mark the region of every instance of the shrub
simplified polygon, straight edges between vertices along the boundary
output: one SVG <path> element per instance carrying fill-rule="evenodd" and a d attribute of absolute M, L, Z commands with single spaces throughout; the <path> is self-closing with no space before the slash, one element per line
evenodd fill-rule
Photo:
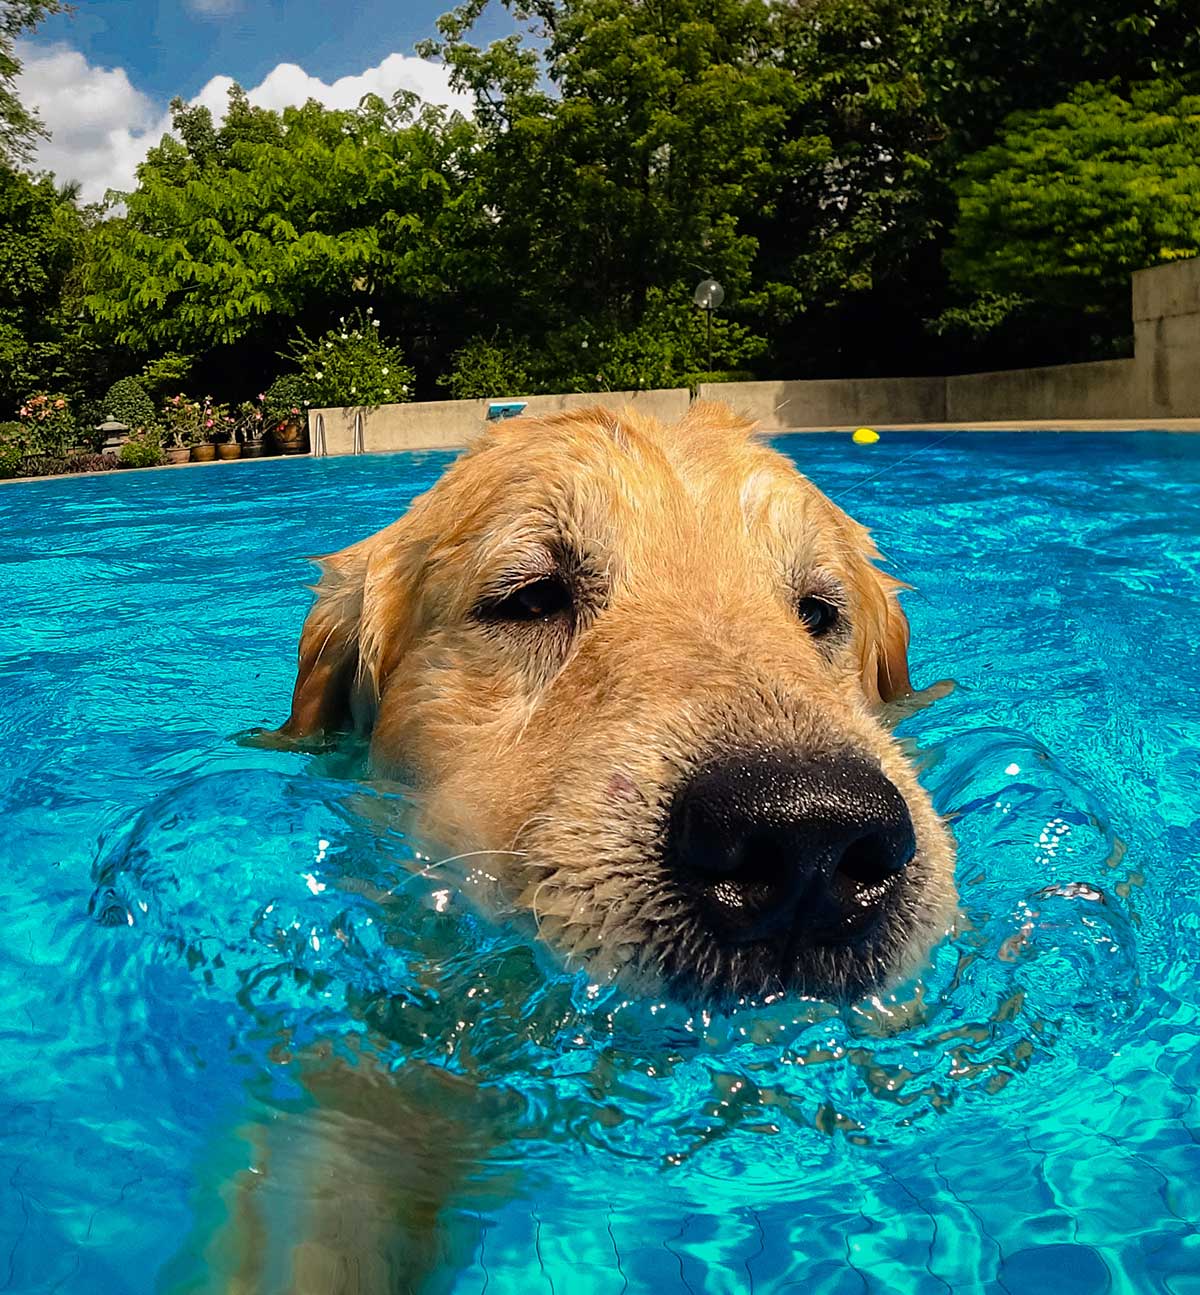
<path fill-rule="evenodd" d="M 38 454 L 27 457 L 23 462 L 18 475 L 24 478 L 33 478 L 63 475 L 69 471 L 68 459 L 58 455 Z"/>
<path fill-rule="evenodd" d="M 157 466 L 163 462 L 161 429 L 156 426 L 152 426 L 133 433 L 128 441 L 121 447 L 118 459 L 119 466 L 123 468 L 140 468 Z"/>
<path fill-rule="evenodd" d="M 174 352 L 170 352 L 160 357 L 147 362 L 143 367 L 140 374 L 141 385 L 153 398 L 160 398 L 164 392 L 173 389 L 178 390 L 187 381 L 195 362 L 195 356 Z"/>
<path fill-rule="evenodd" d="M 641 390 L 659 387 L 695 386 L 702 382 L 748 380 L 752 375 L 743 367 L 766 350 L 766 340 L 723 315 L 713 317 L 710 369 L 707 321 L 691 302 L 689 292 L 652 290 L 641 322 L 625 330 L 583 319 L 549 336 L 536 348 L 520 340 L 475 338 L 453 356 L 453 369 L 441 379 L 457 398 L 591 390 Z"/>
<path fill-rule="evenodd" d="M 535 383 L 530 373 L 529 347 L 510 338 L 492 340 L 474 338 L 452 356 L 453 367 L 441 380 L 457 400 L 528 394 L 535 390 Z"/>
<path fill-rule="evenodd" d="M 61 393 L 36 393 L 26 398 L 19 410 L 19 417 L 26 434 L 26 453 L 55 455 L 60 456 L 75 439 L 75 423 L 67 397 Z"/>
<path fill-rule="evenodd" d="M 622 331 L 603 332 L 584 324 L 575 325 L 552 338 L 547 348 L 547 375 L 558 375 L 565 390 L 636 390 L 684 385 L 688 375 L 709 369 L 707 322 L 685 293 L 656 290 L 649 294 L 646 311 L 639 325 Z M 727 318 L 717 315 L 713 317 L 711 358 L 715 369 L 737 370 L 766 350 L 766 340 Z"/>
<path fill-rule="evenodd" d="M 20 475 L 21 466 L 25 457 L 28 431 L 22 423 L 14 421 L 0 423 L 0 479 L 14 478 Z"/>
<path fill-rule="evenodd" d="M 299 420 L 311 403 L 309 396 L 309 384 L 301 374 L 291 373 L 278 376 L 267 389 L 263 403 L 267 424 L 273 429 L 277 429 L 289 422 Z"/>
<path fill-rule="evenodd" d="M 747 370 L 713 370 L 711 371 L 698 371 L 681 374 L 679 378 L 679 384 L 694 390 L 703 384 L 711 384 L 754 381 L 754 374 Z"/>
<path fill-rule="evenodd" d="M 147 428 L 156 423 L 157 417 L 154 405 L 143 386 L 135 377 L 125 377 L 110 386 L 104 398 L 103 405 L 105 418 L 112 417 L 133 429 Z"/>
<path fill-rule="evenodd" d="M 359 406 L 410 401 L 416 374 L 405 362 L 401 348 L 382 339 L 379 322 L 369 307 L 367 312 L 350 318 L 340 317 L 339 324 L 314 341 L 300 330 L 283 357 L 294 363 L 304 381 L 308 404 L 318 406 Z"/>

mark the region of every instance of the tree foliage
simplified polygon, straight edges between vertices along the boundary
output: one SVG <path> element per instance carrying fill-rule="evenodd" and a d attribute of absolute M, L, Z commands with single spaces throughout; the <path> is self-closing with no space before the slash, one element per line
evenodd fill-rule
<path fill-rule="evenodd" d="M 1125 94 L 1103 85 L 1081 85 L 1067 101 L 1043 110 L 1015 113 L 1005 121 L 996 144 L 966 159 L 958 187 L 960 215 L 946 260 L 957 282 L 979 294 L 1004 294 L 1082 311 L 1119 310 L 1127 305 L 1131 271 L 1156 263 L 1200 255 L 1200 95 L 1186 93 L 1178 83 L 1162 81 L 1136 86 Z"/>
<path fill-rule="evenodd" d="M 496 225 L 494 247 L 503 274 L 510 314 L 527 330 L 535 320 L 552 330 L 573 319 L 604 320 L 612 328 L 639 324 L 651 292 L 717 274 L 733 294 L 748 286 L 755 242 L 740 226 L 767 186 L 797 86 L 773 57 L 773 8 L 763 0 L 676 0 L 631 4 L 623 0 L 543 0 L 516 10 L 530 21 L 531 43 L 514 36 L 480 49 L 467 38 L 484 5 L 471 0 L 439 20 L 440 38 L 418 48 L 447 60 L 455 86 L 473 93 L 484 144 L 480 170 Z"/>
<path fill-rule="evenodd" d="M 252 106 L 236 86 L 220 128 L 206 108 L 172 104 L 175 137 L 168 135 L 139 168 L 137 189 L 123 196 L 127 211 L 97 231 L 87 308 L 123 345 L 138 351 L 171 349 L 199 351 L 269 336 L 291 321 L 315 321 L 359 299 L 386 301 L 392 315 L 412 320 L 420 303 L 450 297 L 454 286 L 450 273 L 462 226 L 480 218 L 470 165 L 474 127 L 400 94 L 391 104 L 370 96 L 355 111 L 331 111 L 314 102 L 278 114 Z"/>
<path fill-rule="evenodd" d="M 0 0 L 0 166 L 9 167 L 29 161 L 33 143 L 44 131 L 36 114 L 20 102 L 14 85 L 22 66 L 14 51 L 14 42 L 21 35 L 34 29 L 46 16 L 63 11 L 64 5 L 58 0 Z"/>
<path fill-rule="evenodd" d="M 712 274 L 724 283 L 727 301 L 716 319 L 713 365 L 777 377 L 914 372 L 1093 357 L 1123 344 L 1125 275 L 1194 247 L 1196 70 L 1200 67 L 1200 10 L 1194 0 L 698 0 L 502 0 L 515 30 L 489 45 L 475 39 L 487 0 L 463 0 L 419 51 L 442 59 L 476 106 L 469 120 L 400 95 L 389 103 L 369 95 L 355 110 L 255 108 L 235 86 L 224 119 L 176 100 L 170 133 L 146 158 L 134 189 L 100 219 L 50 182 L 9 170 L 0 177 L 0 397 L 9 405 L 40 388 L 96 398 L 114 377 L 141 372 L 156 394 L 185 387 L 239 400 L 261 392 L 279 370 L 281 337 L 322 338 L 334 319 L 368 309 L 416 373 L 416 393 L 494 394 L 684 383 L 708 365 L 701 314 L 688 303 L 696 281 Z M 0 1 L 0 89 L 13 33 L 53 9 L 55 0 Z M 354 357 L 338 367 L 340 390 L 358 385 Z"/>
<path fill-rule="evenodd" d="M 88 216 L 77 207 L 73 189 L 59 190 L 50 176 L 34 178 L 0 165 L 0 399 L 10 408 L 35 388 L 70 384 L 71 360 L 79 358 L 79 347 L 71 345 L 78 330 L 78 267 Z"/>

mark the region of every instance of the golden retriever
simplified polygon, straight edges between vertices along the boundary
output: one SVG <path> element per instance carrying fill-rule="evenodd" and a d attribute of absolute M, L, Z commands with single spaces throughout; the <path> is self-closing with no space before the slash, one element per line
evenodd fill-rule
<path fill-rule="evenodd" d="M 304 743 L 350 727 L 370 734 L 371 765 L 383 775 L 409 778 L 419 793 L 422 835 L 455 851 L 486 851 L 509 901 L 534 914 L 542 937 L 598 977 L 619 977 L 631 987 L 707 1003 L 790 992 L 847 1000 L 911 972 L 953 917 L 952 842 L 880 712 L 909 693 L 907 620 L 867 533 L 722 405 L 698 402 L 677 425 L 594 409 L 496 424 L 394 525 L 323 560 L 317 598 L 303 630 L 291 714 L 280 735 Z"/>

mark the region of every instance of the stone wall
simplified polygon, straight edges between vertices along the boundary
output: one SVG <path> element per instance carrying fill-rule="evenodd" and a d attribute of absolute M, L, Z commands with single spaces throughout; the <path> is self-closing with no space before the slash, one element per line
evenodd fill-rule
<path fill-rule="evenodd" d="M 1160 266 L 1133 274 L 1133 314 L 1138 371 L 1137 396 L 1140 414 L 1152 417 L 1200 417 L 1200 258 Z"/>
<path fill-rule="evenodd" d="M 943 377 L 883 378 L 705 384 L 697 389 L 698 398 L 726 401 L 770 431 L 883 424 L 898 425 L 944 424 L 969 426 L 1026 421 L 1092 421 L 1200 419 L 1200 258 L 1140 271 L 1131 276 L 1135 358 Z M 353 453 L 355 412 L 362 414 L 364 452 L 463 446 L 485 425 L 488 400 L 427 402 L 365 409 L 310 410 L 310 433 L 315 448 L 317 415 L 323 418 L 327 454 Z M 691 397 L 686 389 L 494 398 L 527 400 L 527 413 L 537 415 L 594 404 L 618 410 L 629 405 L 669 423 L 683 416 Z"/>
<path fill-rule="evenodd" d="M 793 381 L 703 384 L 697 389 L 698 398 L 724 401 L 754 419 L 764 430 L 781 431 L 789 428 L 831 426 L 856 426 L 878 422 L 935 423 L 945 421 L 945 380 L 941 378 L 878 378 L 874 379 Z"/>
<path fill-rule="evenodd" d="M 1022 421 L 1104 421 L 1200 418 L 1200 258 L 1139 271 L 1132 276 L 1132 309 L 1135 339 L 1135 358 L 933 378 L 857 379 L 811 382 L 776 382 L 702 386 L 698 394 L 707 399 L 725 399 L 769 430 L 887 424 L 943 423 L 957 426 Z"/>
<path fill-rule="evenodd" d="M 574 408 L 594 406 L 620 410 L 629 406 L 666 422 L 675 422 L 687 412 L 691 394 L 685 389 L 632 392 L 575 393 L 559 395 L 502 397 L 496 399 L 430 402 L 388 405 L 360 410 L 338 408 L 309 410 L 310 439 L 315 451 L 318 445 L 317 426 L 318 414 L 324 420 L 325 452 L 331 455 L 353 453 L 355 414 L 362 413 L 363 452 L 462 447 L 485 426 L 489 404 L 513 400 L 525 400 L 527 415 L 542 415 Z"/>

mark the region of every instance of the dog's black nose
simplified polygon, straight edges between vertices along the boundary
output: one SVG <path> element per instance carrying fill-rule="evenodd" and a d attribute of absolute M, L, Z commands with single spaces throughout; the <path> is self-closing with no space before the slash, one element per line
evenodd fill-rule
<path fill-rule="evenodd" d="M 916 837 L 907 807 L 897 788 L 869 760 L 850 754 L 805 760 L 778 752 L 726 758 L 704 767 L 679 790 L 673 804 L 667 842 L 667 862 L 683 885 L 697 895 L 717 934 L 738 943 L 784 934 L 819 944 L 846 943 L 874 927 L 899 874 L 913 858 Z"/>

